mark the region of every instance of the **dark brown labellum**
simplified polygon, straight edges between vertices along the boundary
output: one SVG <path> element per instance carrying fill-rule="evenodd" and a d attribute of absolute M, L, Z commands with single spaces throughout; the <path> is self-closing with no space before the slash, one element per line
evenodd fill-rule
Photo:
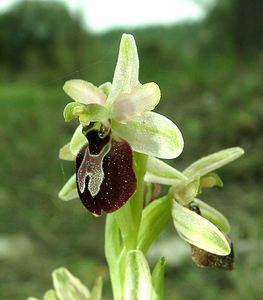
<path fill-rule="evenodd" d="M 234 256 L 233 245 L 231 241 L 230 243 L 231 251 L 229 255 L 223 256 L 218 255 L 210 253 L 193 245 L 191 245 L 192 254 L 192 258 L 195 263 L 200 267 L 215 267 L 224 269 L 228 271 L 229 271 L 233 270 L 234 262 Z"/>
<path fill-rule="evenodd" d="M 132 151 L 130 145 L 125 140 L 115 140 L 110 138 L 110 135 L 102 139 L 100 136 L 99 132 L 94 130 L 94 131 L 89 132 L 87 136 L 88 142 L 81 150 L 76 158 L 76 173 L 78 193 L 81 200 L 84 206 L 95 215 L 100 215 L 104 212 L 112 212 L 118 209 L 124 205 L 134 193 L 136 188 L 136 178 L 133 169 Z"/>

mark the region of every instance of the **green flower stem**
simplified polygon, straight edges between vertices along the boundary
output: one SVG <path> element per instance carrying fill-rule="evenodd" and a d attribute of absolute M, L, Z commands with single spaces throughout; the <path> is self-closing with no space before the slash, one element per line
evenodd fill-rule
<path fill-rule="evenodd" d="M 146 171 L 147 161 L 147 156 L 134 152 L 133 156 L 134 160 L 134 170 L 136 175 L 137 181 L 136 191 L 129 201 L 120 209 L 114 213 L 117 223 L 120 229 L 124 245 L 128 250 L 136 249 L 137 241 L 138 234 L 141 221 L 142 212 L 143 208 L 144 196 L 144 176 Z"/>
<path fill-rule="evenodd" d="M 147 156 L 139 153 L 133 152 L 134 168 L 137 180 L 137 185 L 135 194 L 131 198 L 122 208 L 115 212 L 107 215 L 105 235 L 105 253 L 109 268 L 113 291 L 114 299 L 119 300 L 123 299 L 123 290 L 124 278 L 127 254 L 129 250 L 134 250 L 137 248 L 138 236 L 141 222 L 144 198 L 144 177 L 147 165 Z"/>

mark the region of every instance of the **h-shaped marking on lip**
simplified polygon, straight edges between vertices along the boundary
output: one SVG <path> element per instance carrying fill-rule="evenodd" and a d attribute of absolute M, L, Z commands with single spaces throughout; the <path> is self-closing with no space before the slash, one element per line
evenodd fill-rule
<path fill-rule="evenodd" d="M 92 197 L 94 197 L 99 193 L 101 185 L 104 179 L 103 162 L 104 157 L 108 154 L 111 148 L 111 144 L 109 141 L 102 149 L 100 153 L 93 155 L 95 154 L 90 154 L 89 148 L 87 145 L 84 156 L 78 171 L 77 174 L 78 182 L 78 186 L 81 193 L 84 193 L 85 187 L 86 178 L 89 177 L 88 188 L 89 191 Z"/>

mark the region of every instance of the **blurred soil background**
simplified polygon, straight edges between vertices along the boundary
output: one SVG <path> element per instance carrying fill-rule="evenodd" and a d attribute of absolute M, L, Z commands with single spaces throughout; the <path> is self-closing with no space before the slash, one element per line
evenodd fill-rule
<path fill-rule="evenodd" d="M 58 199 L 57 193 L 74 169 L 73 163 L 58 161 L 58 150 L 71 136 L 78 122 L 64 123 L 62 112 L 64 107 L 70 100 L 61 88 L 67 79 L 85 79 L 97 85 L 112 79 L 122 29 L 98 35 L 93 34 L 84 28 L 80 15 L 70 13 L 64 5 L 55 2 L 23 1 L 0 14 L 0 163 L 0 265 L 0 299 L 7 300 L 25 299 L 29 295 L 40 297 L 51 285 L 51 271 L 62 264 L 90 287 L 98 275 L 102 275 L 104 280 L 104 299 L 111 299 L 110 285 L 106 264 L 103 255 L 104 217 L 96 218 L 85 211 L 78 200 L 66 203 Z M 166 252 L 171 259 L 166 272 L 166 300 L 183 299 L 187 300 L 262 299 L 263 291 L 263 220 L 262 216 L 263 132 L 263 32 L 263 1 L 222 0 L 208 10 L 205 18 L 201 21 L 165 27 L 151 27 L 130 31 L 135 37 L 140 58 L 140 79 L 142 83 L 153 81 L 159 84 L 162 92 L 162 99 L 156 111 L 174 120 L 182 132 L 185 140 L 185 150 L 179 158 L 171 162 L 176 168 L 181 169 L 200 157 L 221 149 L 238 145 L 245 149 L 246 155 L 218 172 L 225 184 L 224 188 L 204 192 L 201 198 L 223 212 L 230 220 L 232 227 L 231 237 L 235 245 L 236 259 L 235 271 L 229 273 L 213 269 L 200 269 L 192 263 L 188 246 L 169 242 L 177 236 L 171 225 L 160 239 L 159 256 Z"/>

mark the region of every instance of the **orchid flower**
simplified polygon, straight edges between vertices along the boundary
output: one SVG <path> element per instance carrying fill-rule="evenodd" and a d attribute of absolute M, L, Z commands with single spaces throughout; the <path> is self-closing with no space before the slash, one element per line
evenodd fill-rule
<path fill-rule="evenodd" d="M 170 120 L 159 114 L 152 112 L 160 100 L 160 90 L 157 84 L 153 83 L 141 84 L 138 79 L 139 65 L 137 50 L 133 36 L 124 34 L 121 40 L 119 54 L 112 84 L 107 82 L 98 87 L 86 81 L 80 80 L 70 80 L 65 83 L 64 90 L 75 102 L 71 102 L 65 107 L 64 114 L 65 121 L 69 121 L 75 117 L 79 118 L 80 124 L 76 130 L 70 142 L 61 148 L 59 156 L 62 160 L 76 160 L 76 174 L 71 177 L 59 193 L 59 197 L 64 200 L 69 200 L 79 196 L 84 206 L 95 215 L 100 215 L 104 212 L 112 212 L 124 205 L 136 190 L 136 179 L 133 167 L 132 151 L 134 151 L 151 156 L 168 159 L 177 157 L 183 150 L 183 138 L 177 126 Z"/>
<path fill-rule="evenodd" d="M 230 226 L 228 220 L 219 211 L 197 198 L 203 188 L 217 186 L 222 186 L 222 182 L 218 175 L 212 172 L 215 170 L 227 164 L 241 156 L 245 152 L 240 147 L 234 147 L 217 152 L 201 159 L 192 164 L 181 173 L 167 164 L 155 158 L 149 158 L 148 163 L 147 172 L 145 176 L 146 181 L 171 185 L 169 193 L 172 199 L 172 214 L 174 225 L 180 237 L 192 245 L 192 256 L 194 261 L 199 265 L 209 265 L 231 269 L 233 261 L 232 245 L 227 236 L 230 231 Z"/>

